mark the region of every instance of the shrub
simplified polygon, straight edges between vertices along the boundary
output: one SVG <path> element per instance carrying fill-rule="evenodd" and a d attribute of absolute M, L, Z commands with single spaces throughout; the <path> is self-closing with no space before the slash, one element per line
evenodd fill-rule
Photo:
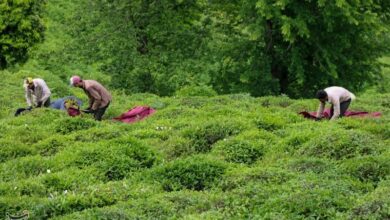
<path fill-rule="evenodd" d="M 197 190 L 197 191 L 211 188 L 214 183 L 224 174 L 226 167 L 223 163 L 209 159 L 201 157 L 192 157 L 185 159 L 179 159 L 163 166 L 155 171 L 155 178 L 162 183 L 163 187 L 165 191 L 173 191 L 185 189 Z"/>
<path fill-rule="evenodd" d="M 96 146 L 85 149 L 81 149 L 77 155 L 77 159 L 73 162 L 81 167 L 93 165 L 98 168 L 108 180 L 120 180 L 127 176 L 132 172 L 144 168 L 150 168 L 156 163 L 157 159 L 156 153 L 148 147 L 141 144 L 133 140 L 127 140 L 123 139 L 110 142 L 98 144 Z"/>
<path fill-rule="evenodd" d="M 29 197 L 25 196 L 17 197 L 14 196 L 10 197 L 6 196 L 6 197 L 1 196 L 0 199 L 0 219 L 8 219 L 7 213 L 13 215 L 18 215 L 22 214 L 24 210 L 31 210 L 34 206 L 35 205 L 42 203 L 44 199 L 33 197 Z M 40 218 L 35 218 L 38 219 Z"/>
<path fill-rule="evenodd" d="M 281 145 L 284 149 L 285 151 L 289 152 L 293 152 L 299 149 L 304 144 L 312 139 L 316 139 L 317 134 L 315 131 L 308 129 L 299 129 L 294 128 L 289 130 L 288 136 L 287 136 L 281 140 Z"/>
<path fill-rule="evenodd" d="M 100 179 L 104 179 L 102 175 L 95 169 L 87 168 L 85 169 L 67 169 L 63 171 L 55 173 L 50 173 L 43 176 L 39 181 L 45 188 L 49 192 L 54 192 L 63 193 L 64 190 L 68 191 L 75 190 L 86 187 L 90 185 L 100 183 Z"/>
<path fill-rule="evenodd" d="M 349 211 L 348 219 L 357 219 L 361 220 L 368 219 L 390 219 L 390 196 L 389 198 L 390 192 L 389 181 L 384 181 L 384 185 L 379 187 L 373 192 L 365 196 L 357 202 L 357 204 Z"/>
<path fill-rule="evenodd" d="M 213 144 L 220 140 L 232 135 L 238 134 L 242 129 L 243 126 L 237 121 L 220 121 L 214 120 L 216 121 L 210 121 L 200 125 L 193 126 L 187 129 L 183 133 L 184 137 L 189 138 L 197 153 L 198 152 L 207 152 L 211 150 Z"/>
<path fill-rule="evenodd" d="M 243 189 L 245 185 L 256 184 L 261 184 L 262 186 L 271 185 L 279 185 L 284 183 L 288 181 L 295 176 L 292 173 L 285 170 L 279 168 L 269 167 L 258 167 L 248 168 L 238 167 L 237 169 L 231 170 L 226 173 L 224 177 L 219 184 L 223 191 L 230 191 L 234 189 Z"/>
<path fill-rule="evenodd" d="M 84 119 L 77 117 L 71 118 L 73 117 L 69 117 L 61 119 L 55 121 L 56 126 L 55 129 L 56 132 L 62 134 L 67 134 L 76 131 L 88 129 L 97 125 L 97 124 L 94 120 L 90 119 Z"/>
<path fill-rule="evenodd" d="M 41 141 L 33 145 L 34 148 L 38 150 L 41 156 L 50 156 L 54 155 L 66 147 L 70 145 L 73 145 L 73 143 L 70 138 L 60 135 L 55 135 L 51 137 Z"/>
<path fill-rule="evenodd" d="M 25 178 L 33 176 L 36 176 L 42 173 L 45 173 L 50 167 L 50 162 L 47 160 L 39 156 L 30 156 L 19 159 L 15 159 L 3 164 L 0 167 L 0 179 L 7 181 L 10 180 L 16 180 L 20 178 Z"/>
<path fill-rule="evenodd" d="M 87 127 L 90 125 L 86 125 L 85 128 L 80 128 L 83 129 L 89 129 L 85 131 L 81 130 L 73 135 L 75 141 L 86 142 L 96 142 L 102 140 L 109 140 L 121 137 L 121 136 L 125 133 L 120 130 L 108 125 L 103 128 L 104 127 L 92 127 L 94 128 Z"/>
<path fill-rule="evenodd" d="M 261 140 L 250 140 L 240 139 L 228 139 L 223 141 L 219 141 L 215 149 L 226 158 L 226 160 L 230 162 L 250 164 L 254 163 L 257 160 L 262 157 L 264 153 L 264 149 L 265 141 Z"/>
<path fill-rule="evenodd" d="M 324 172 L 328 170 L 331 166 L 327 161 L 323 159 L 313 158 L 301 158 L 303 159 L 299 159 L 291 161 L 288 164 L 288 168 L 294 171 L 303 172 L 303 173 L 308 172 L 318 173 L 319 174 Z"/>
<path fill-rule="evenodd" d="M 206 96 L 208 97 L 217 95 L 217 93 L 209 86 L 204 85 L 200 86 L 197 86 L 194 85 L 190 86 L 186 86 L 175 92 L 176 96 L 182 97 L 191 96 Z"/>
<path fill-rule="evenodd" d="M 35 154 L 35 149 L 30 146 L 26 144 L 20 142 L 16 140 L 4 139 L 0 139 L 0 162 L 3 162 L 8 160 Z"/>
<path fill-rule="evenodd" d="M 366 156 L 362 157 L 354 158 L 344 162 L 341 166 L 341 169 L 353 176 L 357 178 L 361 181 L 368 182 L 372 182 L 376 185 L 383 179 L 390 175 L 390 162 L 388 158 L 381 156 Z"/>
<path fill-rule="evenodd" d="M 186 156 L 197 153 L 193 146 L 188 138 L 186 138 L 179 136 L 170 136 L 168 140 L 164 142 L 163 150 L 167 156 L 167 159 L 171 160 L 182 156 Z"/>
<path fill-rule="evenodd" d="M 283 107 L 283 108 L 287 107 L 292 104 L 294 100 L 290 99 L 287 95 L 281 95 L 279 96 L 268 96 L 257 98 L 259 99 L 257 100 L 261 102 L 263 106 L 272 106 Z"/>
<path fill-rule="evenodd" d="M 259 202 L 253 201 L 254 204 L 248 214 L 249 218 L 255 218 L 266 219 L 275 217 L 281 219 L 334 219 L 341 213 L 352 207 L 356 198 L 357 193 L 361 192 L 361 188 L 352 181 L 348 179 L 340 177 L 334 179 L 312 174 L 308 176 L 301 176 L 291 180 L 285 184 L 261 189 L 266 192 L 261 191 L 257 192 L 252 190 L 254 198 L 257 194 L 266 195 L 270 196 L 265 199 L 262 195 Z"/>
<path fill-rule="evenodd" d="M 334 130 L 326 132 L 307 142 L 298 150 L 298 154 L 312 156 L 332 158 L 337 160 L 354 157 L 353 156 L 374 154 L 380 150 L 374 140 L 372 136 L 364 132 L 334 129 Z"/>
<path fill-rule="evenodd" d="M 270 131 L 276 130 L 281 128 L 286 125 L 285 120 L 284 122 L 283 118 L 273 115 L 269 114 L 265 114 L 260 117 L 256 118 L 255 121 L 256 124 L 259 129 L 262 129 Z"/>

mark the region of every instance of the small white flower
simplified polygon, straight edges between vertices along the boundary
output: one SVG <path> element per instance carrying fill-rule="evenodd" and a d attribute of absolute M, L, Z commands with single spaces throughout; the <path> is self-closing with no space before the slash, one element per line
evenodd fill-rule
<path fill-rule="evenodd" d="M 51 170 L 49 169 L 47 169 L 47 173 L 51 173 Z"/>
<path fill-rule="evenodd" d="M 65 189 L 63 193 L 66 195 L 68 193 L 67 189 L 66 191 Z"/>

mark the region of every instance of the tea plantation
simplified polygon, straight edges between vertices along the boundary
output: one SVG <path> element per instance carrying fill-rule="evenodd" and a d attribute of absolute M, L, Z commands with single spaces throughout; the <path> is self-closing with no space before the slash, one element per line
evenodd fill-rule
<path fill-rule="evenodd" d="M 22 79 L 29 73 L 24 71 L 13 72 L 2 71 L 0 116 L 0 219 L 6 218 L 7 214 L 17 215 L 28 209 L 31 219 L 252 219 L 390 219 L 390 93 L 374 89 L 363 94 L 357 94 L 358 99 L 350 105 L 352 110 L 382 112 L 381 118 L 345 118 L 335 121 L 311 121 L 296 114 L 301 110 L 315 111 L 319 102 L 314 99 L 293 100 L 285 96 L 254 98 L 246 94 L 236 94 L 217 96 L 206 88 L 185 88 L 172 97 L 160 97 L 150 94 L 123 95 L 120 91 L 113 91 L 113 101 L 102 122 L 95 122 L 90 115 L 72 118 L 61 111 L 49 109 L 36 109 L 19 117 L 12 116 L 16 108 L 25 106 Z M 110 120 L 131 108 L 140 105 L 149 105 L 158 111 L 152 116 L 134 124 L 126 124 Z M 87 101 L 83 92 L 69 87 L 66 81 L 42 71 L 41 75 L 53 90 L 52 99 L 72 94 Z"/>

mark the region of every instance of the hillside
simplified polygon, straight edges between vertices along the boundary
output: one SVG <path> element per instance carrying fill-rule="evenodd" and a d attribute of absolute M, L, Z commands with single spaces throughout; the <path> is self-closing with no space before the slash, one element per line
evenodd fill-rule
<path fill-rule="evenodd" d="M 70 119 L 64 112 L 48 109 L 40 109 L 16 118 L 12 114 L 16 108 L 25 106 L 21 81 L 28 72 L 20 71 L 15 73 L 3 72 L 1 100 L 0 140 L 0 218 L 4 218 L 7 213 L 16 214 L 28 209 L 31 219 L 176 219 L 235 219 L 252 218 L 275 219 L 385 219 L 390 217 L 390 152 L 389 93 L 381 94 L 370 92 L 358 95 L 358 99 L 352 105 L 351 110 L 379 111 L 383 113 L 382 118 L 346 118 L 333 122 L 326 121 L 316 122 L 302 118 L 297 112 L 304 110 L 315 110 L 318 103 L 313 99 L 294 100 L 284 96 L 255 98 L 242 94 L 206 97 L 181 95 L 164 98 L 149 94 L 137 94 L 129 96 L 114 91 L 114 100 L 102 123 L 94 122 L 89 115 Z M 109 119 L 137 105 L 150 105 L 158 111 L 144 121 L 133 124 L 114 122 Z M 86 96 L 76 89 L 71 89 L 64 81 L 43 72 L 40 76 L 45 78 L 54 91 L 53 98 L 63 94 L 74 94 L 85 100 Z"/>
<path fill-rule="evenodd" d="M 37 29 L 43 35 L 27 49 L 23 46 L 23 59 L 15 57 L 15 65 L 2 65 L 4 54 L 0 55 L 0 75 L 0 219 L 7 219 L 7 214 L 19 216 L 27 210 L 30 219 L 327 219 L 390 219 L 390 57 L 378 58 L 389 52 L 388 22 L 390 10 L 387 1 L 353 1 L 347 8 L 344 1 L 278 1 L 274 5 L 262 1 L 123 1 L 52 0 L 48 1 L 5 1 L 0 8 L 16 14 L 2 14 L 13 22 L 0 21 L 5 36 L 13 34 L 6 27 L 20 31 L 22 40 L 29 41 L 24 27 L 31 23 L 18 13 L 36 11 L 29 19 L 42 21 L 46 28 Z M 90 115 L 72 118 L 61 111 L 50 109 L 36 109 L 19 117 L 13 117 L 17 108 L 26 107 L 22 82 L 28 76 L 45 78 L 52 92 L 52 100 L 73 94 L 87 103 L 87 98 L 81 89 L 70 88 L 68 80 L 74 74 L 101 82 L 112 92 L 113 100 L 101 123 L 94 121 Z M 345 118 L 331 122 L 306 120 L 297 112 L 317 110 L 318 101 L 312 98 L 316 90 L 334 84 L 343 86 L 354 92 L 358 99 L 351 104 L 351 110 L 383 113 L 381 118 Z M 134 124 L 124 124 L 110 119 L 140 104 L 150 106 L 157 110 L 154 115 Z M 5 51 L 16 52 L 5 43 Z M 293 99 L 288 97 L 309 97 L 309 99 Z M 19 29 L 14 20 L 21 20 Z M 382 70 L 380 63 L 388 65 Z"/>

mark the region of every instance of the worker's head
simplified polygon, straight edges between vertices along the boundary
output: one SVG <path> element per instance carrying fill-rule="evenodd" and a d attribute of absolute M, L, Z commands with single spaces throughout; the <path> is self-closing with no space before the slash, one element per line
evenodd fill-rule
<path fill-rule="evenodd" d="M 317 99 L 318 99 L 322 102 L 326 102 L 328 98 L 328 93 L 327 95 L 326 91 L 322 90 L 319 90 L 316 95 Z"/>
<path fill-rule="evenodd" d="M 82 86 L 82 80 L 79 76 L 75 75 L 71 77 L 70 80 L 70 84 L 71 86 L 80 87 Z"/>
<path fill-rule="evenodd" d="M 25 80 L 25 85 L 26 83 L 29 89 L 33 89 L 34 88 L 34 84 L 33 79 L 32 77 L 27 77 Z"/>

